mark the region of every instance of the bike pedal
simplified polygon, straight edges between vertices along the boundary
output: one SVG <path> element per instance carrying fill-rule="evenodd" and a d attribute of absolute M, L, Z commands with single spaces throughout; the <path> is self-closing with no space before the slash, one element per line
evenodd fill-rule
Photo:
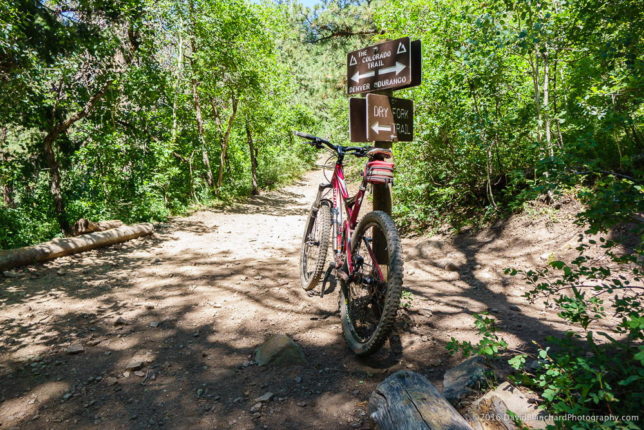
<path fill-rule="evenodd" d="M 326 289 L 326 285 L 332 273 L 333 269 L 335 269 L 335 264 L 330 262 L 329 266 L 326 271 L 322 284 L 320 295 L 321 298 L 324 297 L 325 289 Z"/>

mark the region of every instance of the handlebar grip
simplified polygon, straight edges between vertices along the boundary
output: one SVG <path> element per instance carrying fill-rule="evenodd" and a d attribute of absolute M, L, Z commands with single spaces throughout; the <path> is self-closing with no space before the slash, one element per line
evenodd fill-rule
<path fill-rule="evenodd" d="M 295 130 L 294 135 L 304 138 L 312 140 L 317 140 L 318 138 L 309 134 L 304 133 L 296 131 Z"/>
<path fill-rule="evenodd" d="M 308 134 L 295 131 L 294 130 L 294 134 L 300 137 L 311 140 L 311 141 L 317 145 L 322 144 L 330 145 L 331 143 L 327 140 Z"/>

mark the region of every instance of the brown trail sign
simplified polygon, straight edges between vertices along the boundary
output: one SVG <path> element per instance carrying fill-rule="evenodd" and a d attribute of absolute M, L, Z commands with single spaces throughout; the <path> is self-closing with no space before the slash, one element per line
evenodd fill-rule
<path fill-rule="evenodd" d="M 350 127 L 351 141 L 358 142 L 381 141 L 385 142 L 400 141 L 413 141 L 413 101 L 404 99 L 389 97 L 385 95 L 367 94 L 366 99 L 354 98 L 350 99 Z"/>
<path fill-rule="evenodd" d="M 410 42 L 409 37 L 380 43 L 360 50 L 349 52 L 347 56 L 348 71 L 347 76 L 347 91 L 350 95 L 355 94 L 414 86 L 420 83 L 420 41 Z"/>
<path fill-rule="evenodd" d="M 392 141 L 409 141 L 413 139 L 413 102 L 409 100 L 397 99 L 389 97 L 394 89 L 401 89 L 419 85 L 421 81 L 421 41 L 410 41 L 408 37 L 396 39 L 347 53 L 347 91 L 349 95 L 378 92 L 381 94 L 367 94 L 366 98 L 350 98 L 350 126 L 351 142 L 374 142 L 374 147 L 391 148 Z M 373 208 L 391 214 L 391 197 L 390 186 L 385 184 L 373 186 Z M 377 236 L 374 240 L 374 248 L 378 250 L 382 248 L 383 238 Z M 382 258 L 378 251 L 377 258 Z"/>

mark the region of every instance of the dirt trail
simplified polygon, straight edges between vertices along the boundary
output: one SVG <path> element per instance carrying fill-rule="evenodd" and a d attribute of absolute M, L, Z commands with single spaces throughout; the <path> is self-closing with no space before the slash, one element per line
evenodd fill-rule
<path fill-rule="evenodd" d="M 405 286 L 414 293 L 408 307 L 401 312 L 397 332 L 379 355 L 367 361 L 356 360 L 344 344 L 337 314 L 337 294 L 310 298 L 299 287 L 297 262 L 303 222 L 322 174 L 315 170 L 294 185 L 249 200 L 226 210 L 201 211 L 158 226 L 155 236 L 23 269 L 18 278 L 0 280 L 0 428 L 51 429 L 88 428 L 124 429 L 163 428 L 192 429 L 328 429 L 369 428 L 365 406 L 371 391 L 388 373 L 404 367 L 424 373 L 440 388 L 443 371 L 457 360 L 447 355 L 444 346 L 451 336 L 473 340 L 472 311 L 492 310 L 513 347 L 533 338 L 557 333 L 563 328 L 540 307 L 527 305 L 515 280 L 502 276 L 503 267 L 539 264 L 539 255 L 571 251 L 576 237 L 568 222 L 550 223 L 547 218 L 524 216 L 476 235 L 405 239 Z M 305 350 L 307 365 L 283 368 L 261 368 L 250 362 L 254 349 L 275 332 L 291 335 Z M 270 391 L 276 396 L 258 412 L 251 412 L 255 398 Z M 69 346 L 82 347 L 82 351 L 70 355 Z"/>

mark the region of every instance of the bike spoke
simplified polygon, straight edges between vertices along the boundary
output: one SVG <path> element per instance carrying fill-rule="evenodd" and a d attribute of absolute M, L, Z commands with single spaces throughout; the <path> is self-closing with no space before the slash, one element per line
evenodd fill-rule
<path fill-rule="evenodd" d="M 373 237 L 378 233 L 373 226 L 365 230 L 364 236 L 358 239 L 358 245 L 354 251 L 354 258 L 356 270 L 350 282 L 349 289 L 349 308 L 352 324 L 357 335 L 364 339 L 369 338 L 378 325 L 384 309 L 384 302 L 387 285 L 372 248 L 373 244 Z M 389 255 L 386 247 L 380 252 L 385 255 Z"/>

